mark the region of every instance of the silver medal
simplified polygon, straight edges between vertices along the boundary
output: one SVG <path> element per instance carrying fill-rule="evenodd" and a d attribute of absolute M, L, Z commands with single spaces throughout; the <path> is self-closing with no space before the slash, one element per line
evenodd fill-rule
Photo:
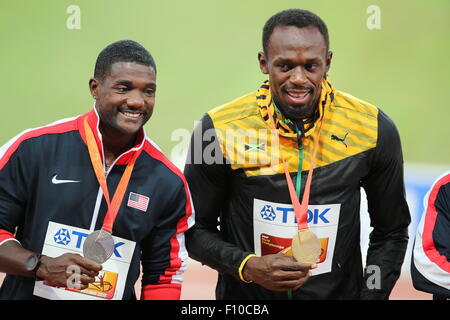
<path fill-rule="evenodd" d="M 101 264 L 109 259 L 113 253 L 114 249 L 114 241 L 111 234 L 102 229 L 92 232 L 86 239 L 83 246 L 83 253 L 84 257 L 94 261 Z"/>

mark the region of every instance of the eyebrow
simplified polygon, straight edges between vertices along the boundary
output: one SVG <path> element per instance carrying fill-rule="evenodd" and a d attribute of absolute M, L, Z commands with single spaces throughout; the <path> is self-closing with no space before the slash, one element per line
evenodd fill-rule
<path fill-rule="evenodd" d="M 119 85 L 132 86 L 133 82 L 129 80 L 117 80 L 113 83 L 116 85 Z M 156 85 L 156 83 L 154 82 L 153 82 L 146 83 L 146 86 L 151 87 L 155 87 Z"/>
<path fill-rule="evenodd" d="M 292 58 L 286 57 L 277 57 L 274 61 L 274 63 L 281 63 L 292 62 L 293 60 Z M 312 57 L 314 58 L 309 58 L 305 59 L 306 63 L 309 63 L 316 62 L 321 60 L 320 57 Z"/>

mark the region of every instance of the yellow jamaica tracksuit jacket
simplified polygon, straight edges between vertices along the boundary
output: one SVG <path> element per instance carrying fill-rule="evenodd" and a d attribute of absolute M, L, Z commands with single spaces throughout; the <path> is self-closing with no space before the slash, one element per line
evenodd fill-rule
<path fill-rule="evenodd" d="M 272 292 L 254 283 L 245 283 L 242 278 L 242 263 L 249 254 L 264 255 L 277 253 L 289 247 L 293 236 L 298 230 L 289 194 L 281 158 L 285 159 L 294 184 L 300 185 L 301 197 L 310 165 L 312 150 L 320 128 L 319 146 L 312 180 L 307 222 L 309 227 L 320 239 L 322 250 L 312 277 L 299 289 L 291 294 L 294 299 L 386 299 L 399 276 L 407 245 L 410 216 L 405 198 L 403 174 L 403 161 L 399 135 L 392 121 L 379 109 L 350 95 L 334 89 L 328 81 L 324 80 L 316 117 L 309 123 L 303 123 L 301 129 L 283 116 L 272 102 L 269 81 L 264 82 L 258 90 L 212 110 L 203 117 L 193 133 L 185 171 L 196 211 L 196 223 L 186 236 L 186 245 L 191 257 L 219 271 L 216 295 L 218 299 L 287 299 L 287 292 Z M 378 271 L 379 279 L 371 279 L 372 272 L 363 273 L 360 243 L 360 187 L 365 189 L 372 228 L 366 263 L 374 273 Z M 274 123 L 280 137 L 273 132 Z M 270 122 L 269 111 L 275 120 Z"/>

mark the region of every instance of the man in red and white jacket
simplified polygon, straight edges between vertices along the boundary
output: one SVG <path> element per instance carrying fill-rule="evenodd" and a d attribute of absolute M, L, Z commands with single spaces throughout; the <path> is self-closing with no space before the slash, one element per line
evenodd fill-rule
<path fill-rule="evenodd" d="M 0 299 L 136 299 L 134 286 L 139 276 L 142 263 L 142 299 L 179 299 L 188 256 L 184 244 L 184 232 L 194 224 L 194 212 L 188 187 L 183 175 L 145 134 L 143 127 L 152 114 L 155 101 L 156 81 L 156 66 L 149 52 L 137 42 L 127 40 L 113 43 L 102 51 L 97 60 L 94 76 L 89 82 L 91 94 L 96 101 L 94 109 L 86 114 L 54 123 L 44 127 L 28 130 L 15 137 L 0 149 L 0 272 L 8 273 L 0 290 Z M 114 251 L 110 259 L 101 265 L 82 256 L 84 242 L 90 233 L 102 228 L 105 216 L 109 208 L 93 168 L 87 145 L 85 119 L 94 136 L 106 178 L 107 187 L 112 199 L 124 172 L 134 155 L 138 153 L 132 173 L 112 229 Z"/>
<path fill-rule="evenodd" d="M 411 274 L 414 287 L 419 290 L 431 293 L 433 294 L 434 299 L 450 299 L 450 172 L 447 172 L 437 179 L 425 197 L 424 204 L 425 209 L 417 230 L 414 246 L 411 267 Z"/>

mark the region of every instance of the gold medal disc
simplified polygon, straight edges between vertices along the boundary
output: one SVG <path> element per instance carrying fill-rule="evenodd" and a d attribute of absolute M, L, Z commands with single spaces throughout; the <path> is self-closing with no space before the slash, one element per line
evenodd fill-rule
<path fill-rule="evenodd" d="M 292 253 L 294 257 L 298 262 L 303 263 L 316 263 L 320 256 L 321 252 L 321 246 L 320 241 L 314 233 L 307 229 L 303 229 L 298 232 L 294 237 L 292 241 Z"/>

